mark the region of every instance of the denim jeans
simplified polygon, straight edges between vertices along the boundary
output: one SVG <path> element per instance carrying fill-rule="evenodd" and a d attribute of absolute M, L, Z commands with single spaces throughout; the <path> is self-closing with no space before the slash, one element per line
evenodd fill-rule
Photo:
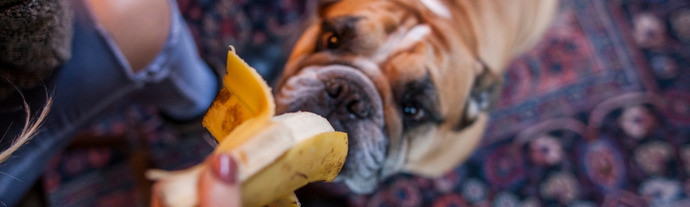
<path fill-rule="evenodd" d="M 76 133 L 109 108 L 125 100 L 132 100 L 158 106 L 162 112 L 171 117 L 180 120 L 189 119 L 202 115 L 211 103 L 219 89 L 219 79 L 198 55 L 194 41 L 178 9 L 175 0 L 170 0 L 172 23 L 167 41 L 158 55 L 147 68 L 135 74 L 127 61 L 107 32 L 96 22 L 86 3 L 81 0 L 70 0 L 75 17 L 71 59 L 57 71 L 50 80 L 45 80 L 46 88 L 41 87 L 22 91 L 33 110 L 40 109 L 45 102 L 46 90 L 51 93 L 54 103 L 40 133 L 32 140 L 23 146 L 8 160 L 0 165 L 0 206 L 15 206 L 43 172 L 44 166 L 51 157 L 62 150 L 69 144 Z M 22 99 L 16 95 L 0 103 L 0 133 L 6 133 L 0 144 L 0 149 L 7 148 L 23 126 L 25 114 L 20 108 Z"/>

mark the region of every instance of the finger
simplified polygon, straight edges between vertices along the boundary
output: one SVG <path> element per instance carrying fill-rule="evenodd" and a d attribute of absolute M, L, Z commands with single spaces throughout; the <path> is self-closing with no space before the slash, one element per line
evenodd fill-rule
<path fill-rule="evenodd" d="M 199 183 L 199 203 L 201 207 L 237 207 L 241 206 L 240 187 L 237 177 L 237 166 L 232 157 L 226 154 L 218 154 L 211 157 L 208 163 L 210 167 L 206 168 L 202 174 Z"/>
<path fill-rule="evenodd" d="M 162 203 L 163 203 L 162 199 L 160 196 L 160 188 L 161 184 L 158 182 L 153 185 L 152 190 L 151 201 L 150 206 L 153 207 L 163 207 Z"/>

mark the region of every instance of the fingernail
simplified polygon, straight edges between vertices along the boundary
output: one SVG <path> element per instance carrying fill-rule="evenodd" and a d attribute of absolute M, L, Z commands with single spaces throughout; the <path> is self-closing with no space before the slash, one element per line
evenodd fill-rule
<path fill-rule="evenodd" d="M 219 154 L 214 156 L 211 164 L 212 166 L 212 173 L 220 180 L 228 184 L 235 184 L 237 181 L 237 166 L 234 160 L 230 155 L 226 154 Z"/>

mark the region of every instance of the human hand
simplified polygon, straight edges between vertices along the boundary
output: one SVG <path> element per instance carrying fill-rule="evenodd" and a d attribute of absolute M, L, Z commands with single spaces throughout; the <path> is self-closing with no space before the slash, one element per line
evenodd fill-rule
<path fill-rule="evenodd" d="M 198 190 L 199 207 L 241 207 L 240 185 L 237 176 L 237 166 L 232 157 L 227 154 L 214 154 L 205 161 L 207 166 L 201 173 L 198 184 Z M 160 183 L 156 183 L 153 188 L 153 193 L 151 207 L 164 207 L 162 199 L 160 196 Z"/>

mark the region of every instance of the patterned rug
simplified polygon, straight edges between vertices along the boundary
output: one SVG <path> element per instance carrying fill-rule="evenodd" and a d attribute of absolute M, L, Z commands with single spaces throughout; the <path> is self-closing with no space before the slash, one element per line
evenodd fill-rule
<path fill-rule="evenodd" d="M 341 184 L 315 184 L 298 192 L 305 206 L 487 206 L 514 207 L 559 206 L 585 207 L 596 206 L 690 206 L 690 0 L 563 0 L 554 24 L 537 47 L 513 62 L 505 76 L 506 83 L 501 101 L 491 115 L 492 120 L 482 144 L 467 163 L 439 179 L 429 179 L 403 174 L 388 179 L 372 195 L 354 195 Z M 269 80 L 274 79 L 282 66 L 310 6 L 299 0 L 179 0 L 181 10 L 187 19 L 202 54 L 211 63 L 222 69 L 228 44 L 235 45 L 242 56 Z M 43 182 L 49 202 L 55 206 L 126 206 L 142 205 L 131 170 L 125 163 L 129 155 L 112 149 L 67 150 L 52 162 Z M 92 127 L 88 133 L 104 135 L 131 134 L 125 137 L 145 136 L 151 152 L 151 162 L 163 169 L 181 169 L 199 161 L 211 150 L 201 137 L 202 132 L 181 132 L 160 120 L 155 109 L 142 106 L 126 106 L 113 110 L 119 112 Z M 131 128 L 140 129 L 144 133 L 132 133 Z M 143 146 L 132 144 L 132 148 Z"/>

